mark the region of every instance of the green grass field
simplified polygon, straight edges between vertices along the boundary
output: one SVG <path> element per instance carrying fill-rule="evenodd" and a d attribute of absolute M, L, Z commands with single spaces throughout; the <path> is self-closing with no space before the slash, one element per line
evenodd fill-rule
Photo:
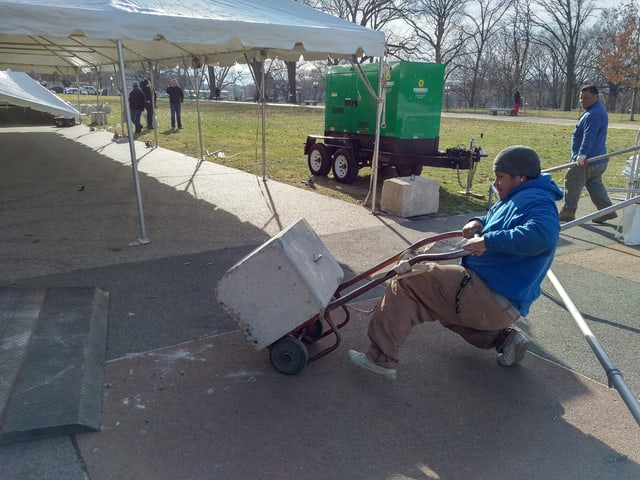
<path fill-rule="evenodd" d="M 472 138 L 490 155 L 479 162 L 473 180 L 472 195 L 464 195 L 468 171 L 426 167 L 421 175 L 440 182 L 440 214 L 462 213 L 486 209 L 488 192 L 492 178 L 492 160 L 503 147 L 516 144 L 527 145 L 535 149 L 541 157 L 543 169 L 569 162 L 572 126 L 494 121 L 488 113 L 486 120 L 464 118 L 461 113 L 460 118 L 442 118 L 440 133 L 440 150 L 456 146 L 469 147 Z M 206 156 L 208 160 L 261 176 L 263 172 L 260 105 L 254 103 L 199 101 L 204 152 L 223 151 L 225 158 Z M 302 148 L 307 135 L 324 133 L 324 110 L 320 108 L 268 104 L 266 108 L 266 173 L 268 178 L 301 188 L 310 188 L 304 184 L 310 175 Z M 167 99 L 159 99 L 156 113 L 159 121 L 158 146 L 200 158 L 200 149 L 197 132 L 197 112 L 195 100 L 185 100 L 182 112 L 184 130 L 170 130 L 169 108 Z M 364 168 L 354 185 L 345 185 L 334 181 L 331 177 L 316 179 L 315 192 L 355 203 L 364 201 L 369 188 L 371 169 Z M 608 151 L 614 151 L 635 145 L 637 131 L 633 129 L 621 129 L 609 128 Z M 604 181 L 610 187 L 626 187 L 628 179 L 621 174 L 622 167 L 629 155 L 612 156 Z M 102 97 L 102 103 L 108 103 L 112 110 L 106 128 L 111 131 L 122 131 L 120 97 Z M 558 118 L 578 119 L 578 112 L 556 112 Z M 155 132 L 145 130 L 138 140 L 154 140 Z M 554 179 L 562 187 L 564 171 L 554 172 Z M 533 117 L 540 111 L 524 111 L 522 116 Z M 95 98 L 81 97 L 83 103 L 95 103 Z M 75 104 L 76 96 L 63 96 L 68 101 Z M 611 115 L 610 122 L 620 122 L 619 117 Z M 552 112 L 544 111 L 544 116 L 551 119 Z M 379 191 L 384 177 L 379 177 Z"/>

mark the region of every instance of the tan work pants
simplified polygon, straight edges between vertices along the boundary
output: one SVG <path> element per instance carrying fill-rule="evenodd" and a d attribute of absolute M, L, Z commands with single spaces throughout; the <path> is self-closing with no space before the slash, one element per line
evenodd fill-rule
<path fill-rule="evenodd" d="M 458 265 L 444 265 L 429 263 L 425 272 L 398 279 L 393 279 L 375 309 L 368 328 L 368 335 L 372 345 L 366 355 L 379 365 L 394 369 L 399 360 L 399 350 L 414 326 L 425 321 L 438 321 L 444 326 L 459 334 L 468 342 L 477 347 L 487 349 L 501 345 L 509 331 L 505 331 L 519 316 L 509 304 L 510 309 L 502 305 L 496 296 L 473 271 Z M 465 275 L 471 276 L 465 287 L 460 288 Z"/>

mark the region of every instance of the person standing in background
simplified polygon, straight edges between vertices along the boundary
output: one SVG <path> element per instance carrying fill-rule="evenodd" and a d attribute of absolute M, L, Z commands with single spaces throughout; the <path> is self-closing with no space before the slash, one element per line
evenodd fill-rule
<path fill-rule="evenodd" d="M 177 80 L 172 78 L 171 85 L 167 87 L 166 92 L 169 96 L 170 109 L 171 113 L 171 128 L 175 129 L 177 121 L 177 125 L 178 129 L 182 129 L 181 114 L 181 105 L 184 99 L 184 94 L 182 89 L 177 85 Z"/>
<path fill-rule="evenodd" d="M 154 110 L 157 106 L 157 98 L 151 87 L 151 83 L 149 79 L 149 75 L 147 72 L 147 76 L 140 82 L 140 87 L 144 93 L 145 99 L 145 104 L 147 124 L 147 129 L 152 130 L 154 127 Z"/>
<path fill-rule="evenodd" d="M 571 149 L 571 162 L 577 164 L 566 172 L 564 188 L 565 189 L 564 204 L 560 212 L 560 221 L 566 222 L 575 220 L 575 215 L 582 190 L 585 186 L 592 201 L 599 211 L 612 205 L 603 182 L 602 177 L 608 167 L 608 158 L 586 163 L 586 159 L 606 154 L 606 141 L 608 125 L 608 114 L 604 106 L 600 101 L 597 87 L 593 85 L 588 85 L 581 88 L 579 96 L 579 100 L 584 112 L 580 117 L 572 134 Z M 618 216 L 614 211 L 592 219 L 596 223 L 603 223 Z"/>
<path fill-rule="evenodd" d="M 143 127 L 140 120 L 142 112 L 144 111 L 145 105 L 145 98 L 144 94 L 142 90 L 139 86 L 137 82 L 134 82 L 132 90 L 129 94 L 128 98 L 131 117 L 131 120 L 135 127 L 135 134 L 141 133 Z"/>
<path fill-rule="evenodd" d="M 513 115 L 517 117 L 520 107 L 522 98 L 520 93 L 517 89 L 514 94 L 514 98 Z"/>

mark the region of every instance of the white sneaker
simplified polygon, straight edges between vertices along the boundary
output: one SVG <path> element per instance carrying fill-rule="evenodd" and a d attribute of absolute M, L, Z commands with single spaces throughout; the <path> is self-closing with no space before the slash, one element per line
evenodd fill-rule
<path fill-rule="evenodd" d="M 497 360 L 500 365 L 507 367 L 513 366 L 519 363 L 524 357 L 528 349 L 529 342 L 526 336 L 521 332 L 517 332 L 510 343 L 506 346 L 502 348 L 501 352 L 498 353 Z"/>
<path fill-rule="evenodd" d="M 353 364 L 359 367 L 367 370 L 371 372 L 385 377 L 391 379 L 396 379 L 396 369 L 386 368 L 378 365 L 373 362 L 363 353 L 353 350 L 349 350 L 348 353 L 349 358 Z"/>

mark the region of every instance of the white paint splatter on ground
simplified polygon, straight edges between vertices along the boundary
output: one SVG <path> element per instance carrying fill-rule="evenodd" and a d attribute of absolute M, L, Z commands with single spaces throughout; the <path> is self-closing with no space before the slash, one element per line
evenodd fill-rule
<path fill-rule="evenodd" d="M 253 382 L 257 381 L 256 377 L 263 374 L 260 372 L 251 372 L 241 371 L 237 372 L 229 373 L 224 376 L 225 379 L 240 380 L 246 380 L 249 382 Z"/>
<path fill-rule="evenodd" d="M 125 397 L 122 401 L 123 405 L 128 406 L 133 405 L 135 408 L 140 409 L 146 409 L 146 405 L 142 398 L 142 394 L 137 394 L 132 397 L 133 398 L 127 397 Z"/>

